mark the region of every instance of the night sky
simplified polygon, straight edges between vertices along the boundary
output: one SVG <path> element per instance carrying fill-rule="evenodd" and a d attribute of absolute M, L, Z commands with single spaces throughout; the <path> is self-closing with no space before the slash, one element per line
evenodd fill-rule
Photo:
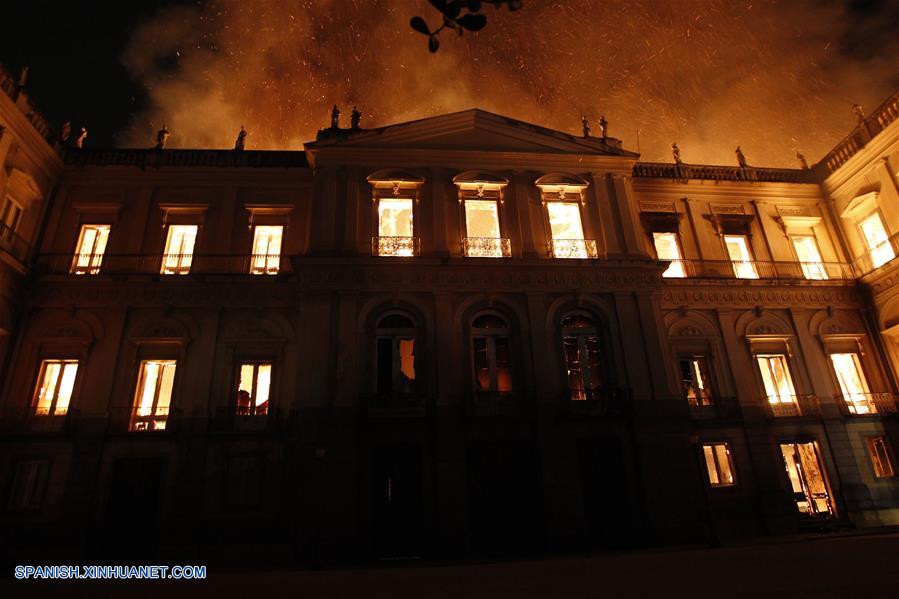
<path fill-rule="evenodd" d="M 249 130 L 248 148 L 299 148 L 326 124 L 331 103 L 339 103 L 347 116 L 354 103 L 364 112 L 363 126 L 374 126 L 476 107 L 578 134 L 582 112 L 595 123 L 602 114 L 610 121 L 610 133 L 648 160 L 670 160 L 670 142 L 679 142 L 685 162 L 733 163 L 733 148 L 740 143 L 751 164 L 794 166 L 796 150 L 815 162 L 855 124 L 850 109 L 857 101 L 869 112 L 899 87 L 899 0 L 636 0 L 629 2 L 590 0 L 526 0 L 520 11 L 485 9 L 489 25 L 478 34 L 444 32 L 438 54 L 428 54 L 425 38 L 408 27 L 409 18 L 418 15 L 435 24 L 439 16 L 424 0 L 210 1 L 204 2 L 144 1 L 128 3 L 19 2 L 4 10 L 13 23 L 0 39 L 0 60 L 15 73 L 21 65 L 30 65 L 29 91 L 56 125 L 66 120 L 89 129 L 88 147 L 152 145 L 155 130 L 165 123 L 172 132 L 171 147 L 230 147 L 241 124 Z"/>

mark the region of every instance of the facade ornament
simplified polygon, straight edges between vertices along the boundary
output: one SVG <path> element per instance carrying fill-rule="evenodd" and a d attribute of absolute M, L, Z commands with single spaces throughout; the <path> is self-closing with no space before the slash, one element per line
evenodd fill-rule
<path fill-rule="evenodd" d="M 590 126 L 587 117 L 582 114 L 581 118 L 583 137 L 588 138 L 591 136 Z"/>
<path fill-rule="evenodd" d="M 353 107 L 351 114 L 351 129 L 355 131 L 360 129 L 360 123 L 362 115 L 361 111 L 357 110 L 356 106 Z"/>
<path fill-rule="evenodd" d="M 675 164 L 679 165 L 683 163 L 682 162 L 680 150 L 677 143 L 675 141 L 672 145 L 672 152 Z"/>
<path fill-rule="evenodd" d="M 796 154 L 796 158 L 799 160 L 801 168 L 804 170 L 808 170 L 809 166 L 805 157 L 802 153 L 798 152 Z"/>
<path fill-rule="evenodd" d="M 478 198 L 482 198 L 484 197 L 485 189 L 484 184 L 478 184 L 477 189 L 477 196 Z"/>
<path fill-rule="evenodd" d="M 564 187 L 565 186 L 560 186 L 558 192 L 558 200 L 563 201 L 566 199 L 566 191 Z"/>
<path fill-rule="evenodd" d="M 745 155 L 739 146 L 736 146 L 735 152 L 739 166 L 742 168 L 747 168 L 748 166 Z"/>
<path fill-rule="evenodd" d="M 161 129 L 157 132 L 155 148 L 161 150 L 165 148 L 168 139 L 170 135 L 170 131 L 168 130 L 166 125 L 163 125 Z"/>
<path fill-rule="evenodd" d="M 398 197 L 400 193 L 400 182 L 398 181 L 393 181 L 392 184 L 392 192 L 394 197 Z"/>
<path fill-rule="evenodd" d="M 242 124 L 236 140 L 234 149 L 237 151 L 243 151 L 245 148 L 245 141 L 248 134 L 246 130 Z"/>
<path fill-rule="evenodd" d="M 859 124 L 865 120 L 865 116 L 864 111 L 861 105 L 857 104 L 853 104 L 852 109 L 853 114 L 858 118 Z"/>
<path fill-rule="evenodd" d="M 87 137 L 87 132 L 86 128 L 82 127 L 79 132 L 79 133 L 74 141 L 74 146 L 79 149 L 83 148 L 84 141 Z"/>
<path fill-rule="evenodd" d="M 341 113 L 339 109 L 336 104 L 332 107 L 331 116 L 331 129 L 339 129 L 339 117 Z"/>

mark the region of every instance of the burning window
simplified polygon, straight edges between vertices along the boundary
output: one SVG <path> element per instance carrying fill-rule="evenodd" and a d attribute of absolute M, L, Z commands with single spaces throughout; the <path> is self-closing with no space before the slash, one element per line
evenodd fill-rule
<path fill-rule="evenodd" d="M 169 225 L 161 272 L 163 274 L 188 274 L 190 270 L 198 228 L 198 225 Z"/>
<path fill-rule="evenodd" d="M 735 484 L 734 470 L 731 451 L 728 443 L 709 443 L 702 446 L 705 461 L 710 485 L 714 487 L 729 486 Z"/>
<path fill-rule="evenodd" d="M 568 388 L 570 400 L 585 400 L 596 399 L 602 382 L 600 355 L 600 344 L 597 328 L 592 320 L 583 315 L 570 315 L 562 320 L 562 338 L 565 357 Z"/>
<path fill-rule="evenodd" d="M 110 230 L 110 225 L 82 225 L 71 270 L 72 274 L 95 274 L 99 273 L 105 251 Z"/>
<path fill-rule="evenodd" d="M 467 256 L 480 257 L 502 257 L 506 254 L 500 234 L 499 215 L 497 201 L 493 200 L 464 200 L 466 228 L 465 251 Z"/>
<path fill-rule="evenodd" d="M 872 267 L 876 268 L 886 263 L 895 257 L 895 253 L 889 239 L 879 212 L 874 212 L 859 223 L 860 228 L 871 258 Z"/>
<path fill-rule="evenodd" d="M 833 515 L 833 506 L 831 502 L 831 496 L 815 443 L 811 442 L 781 444 L 780 447 L 791 486 L 795 503 L 800 513 L 814 517 L 829 517 Z"/>
<path fill-rule="evenodd" d="M 724 240 L 727 251 L 733 267 L 734 273 L 737 278 L 750 279 L 757 279 L 759 276 L 754 263 L 750 249 L 748 236 L 744 235 L 725 235 Z"/>
<path fill-rule="evenodd" d="M 381 198 L 378 202 L 378 239 L 377 254 L 381 256 L 413 256 L 415 252 L 413 220 L 413 200 L 409 198 Z"/>
<path fill-rule="evenodd" d="M 411 394 L 416 391 L 415 338 L 415 328 L 413 322 L 406 316 L 399 314 L 394 314 L 384 317 L 379 323 L 377 329 L 377 351 L 376 360 L 377 378 L 376 382 L 378 394 Z"/>
<path fill-rule="evenodd" d="M 251 274 L 275 274 L 279 273 L 283 230 L 283 226 L 255 226 L 251 267 Z"/>
<path fill-rule="evenodd" d="M 142 360 L 140 368 L 130 429 L 135 431 L 158 430 L 165 430 L 168 418 L 173 389 L 176 366 L 176 360 Z"/>
<path fill-rule="evenodd" d="M 680 358 L 679 365 L 683 391 L 689 404 L 695 406 L 712 406 L 711 380 L 709 375 L 705 356 L 693 356 L 688 358 Z"/>
<path fill-rule="evenodd" d="M 807 235 L 805 236 L 793 236 L 792 241 L 804 275 L 805 279 L 824 280 L 828 278 L 827 274 L 822 261 L 817 243 L 814 236 Z"/>
<path fill-rule="evenodd" d="M 584 239 L 579 203 L 575 202 L 550 201 L 546 203 L 552 238 L 552 255 L 556 258 L 596 258 L 596 253 L 595 241 Z"/>
<path fill-rule="evenodd" d="M 765 392 L 769 402 L 773 404 L 780 403 L 793 403 L 797 400 L 786 356 L 782 354 L 758 354 L 756 358 L 764 386 Z"/>
<path fill-rule="evenodd" d="M 50 469 L 50 461 L 42 459 L 37 460 L 29 459 L 19 461 L 16 466 L 9 497 L 8 507 L 11 512 L 32 512 L 40 509 Z"/>
<path fill-rule="evenodd" d="M 852 414 L 863 414 L 876 412 L 869 390 L 857 353 L 831 353 L 830 357 L 846 407 Z"/>
<path fill-rule="evenodd" d="M 895 473 L 887 441 L 885 436 L 867 437 L 867 446 L 874 470 L 875 477 L 879 478 L 894 477 Z"/>
<path fill-rule="evenodd" d="M 504 320 L 495 315 L 488 314 L 477 317 L 472 323 L 472 346 L 475 390 L 478 395 L 487 395 L 512 392 L 511 351 L 508 327 Z"/>
<path fill-rule="evenodd" d="M 681 278 L 685 277 L 684 264 L 681 257 L 677 234 L 672 232 L 653 232 L 653 239 L 658 259 L 671 261 L 671 262 L 662 277 Z"/>
<path fill-rule="evenodd" d="M 41 364 L 40 372 L 34 396 L 34 413 L 39 416 L 61 416 L 66 414 L 70 403 L 79 364 L 78 360 L 44 360 Z"/>
<path fill-rule="evenodd" d="M 2 211 L 0 211 L 0 238 L 11 241 L 18 227 L 23 211 L 22 207 L 17 204 L 12 198 L 7 197 L 4 203 Z"/>
<path fill-rule="evenodd" d="M 240 364 L 238 386 L 236 402 L 236 415 L 268 415 L 271 384 L 272 364 L 268 362 L 246 362 Z"/>

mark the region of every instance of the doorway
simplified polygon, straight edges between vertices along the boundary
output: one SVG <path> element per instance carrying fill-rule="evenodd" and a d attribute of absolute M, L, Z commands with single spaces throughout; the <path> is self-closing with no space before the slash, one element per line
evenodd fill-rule
<path fill-rule="evenodd" d="M 791 484 L 794 500 L 798 510 L 804 516 L 815 518 L 829 518 L 834 516 L 834 508 L 831 494 L 822 462 L 815 442 L 805 442 L 803 443 L 785 443 L 780 446 L 786 469 Z"/>
<path fill-rule="evenodd" d="M 423 530 L 421 451 L 417 445 L 398 445 L 377 448 L 373 453 L 372 474 L 372 487 L 373 547 L 376 557 L 387 558 L 417 557 L 421 555 Z"/>

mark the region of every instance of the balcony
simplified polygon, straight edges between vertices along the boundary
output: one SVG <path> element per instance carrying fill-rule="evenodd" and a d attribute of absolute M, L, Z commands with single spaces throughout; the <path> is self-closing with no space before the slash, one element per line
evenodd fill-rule
<path fill-rule="evenodd" d="M 844 415 L 850 416 L 880 414 L 889 414 L 897 412 L 897 408 L 894 394 L 886 392 L 878 392 L 876 393 L 853 393 L 849 395 L 840 396 L 840 408 Z"/>
<path fill-rule="evenodd" d="M 559 259 L 595 259 L 598 257 L 597 248 L 595 240 L 589 239 L 554 239 L 549 242 L 549 252 L 551 257 Z"/>
<path fill-rule="evenodd" d="M 376 236 L 372 238 L 372 255 L 376 256 L 393 257 L 402 257 L 417 256 L 419 253 L 419 237 L 402 237 Z"/>
<path fill-rule="evenodd" d="M 426 397 L 420 394 L 406 393 L 377 393 L 373 394 L 363 394 L 360 398 L 360 402 L 369 418 L 420 418 L 425 416 Z"/>
<path fill-rule="evenodd" d="M 466 257 L 477 257 L 506 258 L 511 257 L 511 248 L 510 239 L 506 238 L 476 237 L 467 237 L 463 239 L 463 252 Z"/>
<path fill-rule="evenodd" d="M 217 406 L 212 414 L 210 424 L 210 430 L 219 433 L 243 433 L 264 432 L 278 429 L 283 423 L 281 411 L 274 407 L 266 414 L 236 414 L 236 407 L 232 406 Z"/>
<path fill-rule="evenodd" d="M 690 416 L 692 420 L 732 420 L 741 418 L 741 412 L 736 398 L 732 397 L 714 397 L 711 403 L 705 404 L 689 403 Z"/>
<path fill-rule="evenodd" d="M 11 432 L 58 433 L 68 429 L 70 421 L 69 415 L 78 411 L 71 407 L 67 413 L 49 415 L 45 413 L 36 415 L 34 406 L 23 406 L 5 407 L 0 418 L 0 431 Z"/>
<path fill-rule="evenodd" d="M 740 278 L 748 280 L 757 279 L 804 280 L 854 280 L 856 275 L 851 264 L 838 262 L 796 262 L 750 261 L 673 260 L 669 262 L 679 264 L 682 269 L 674 269 L 669 272 L 683 272 L 686 278 L 726 279 Z M 680 277 L 665 277 L 669 278 L 682 278 Z"/>
<path fill-rule="evenodd" d="M 262 256 L 242 254 L 235 255 L 231 254 L 225 255 L 199 254 L 191 255 L 188 263 L 182 255 L 180 262 L 169 260 L 166 273 L 162 273 L 163 264 L 167 257 L 161 254 L 106 254 L 102 256 L 86 256 L 84 261 L 78 260 L 72 254 L 42 254 L 35 259 L 34 271 L 38 274 L 70 274 L 74 276 L 121 275 L 149 275 L 171 277 L 187 275 L 249 274 L 270 275 L 293 272 L 290 259 L 283 255 L 270 255 Z"/>
<path fill-rule="evenodd" d="M 592 390 L 576 389 L 567 390 L 564 395 L 563 404 L 563 411 L 569 415 L 576 416 L 610 417 L 627 415 L 629 408 L 629 392 L 625 389 L 607 386 Z"/>
<path fill-rule="evenodd" d="M 763 400 L 769 417 L 776 418 L 817 417 L 821 417 L 821 411 L 818 399 L 815 395 L 793 395 L 791 396 L 782 396 L 764 397 Z"/>
<path fill-rule="evenodd" d="M 12 229 L 4 223 L 0 223 L 0 248 L 7 252 L 20 263 L 25 264 L 29 256 L 32 247 Z"/>

